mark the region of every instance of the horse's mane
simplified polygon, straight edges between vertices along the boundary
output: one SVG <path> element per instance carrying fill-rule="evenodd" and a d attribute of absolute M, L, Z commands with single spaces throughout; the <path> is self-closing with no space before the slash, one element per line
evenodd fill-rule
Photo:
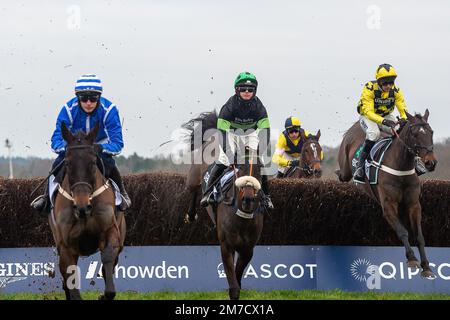
<path fill-rule="evenodd" d="M 351 144 L 363 135 L 363 132 L 358 121 L 357 121 L 343 134 L 344 140 L 349 141 L 346 143 Z"/>
<path fill-rule="evenodd" d="M 210 137 L 204 137 L 205 132 L 210 129 L 217 129 L 217 124 L 218 116 L 215 110 L 208 112 L 203 112 L 198 116 L 189 120 L 185 123 L 180 126 L 187 131 L 186 135 L 183 140 L 191 145 L 191 151 L 195 150 L 194 149 L 194 137 L 201 137 L 205 141 Z M 201 122 L 201 126 L 195 125 Z"/>

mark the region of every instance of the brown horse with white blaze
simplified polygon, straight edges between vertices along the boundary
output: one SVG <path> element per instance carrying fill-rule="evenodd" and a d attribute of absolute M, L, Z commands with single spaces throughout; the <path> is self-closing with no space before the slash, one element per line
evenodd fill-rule
<path fill-rule="evenodd" d="M 322 172 L 321 163 L 323 159 L 323 151 L 319 141 L 321 134 L 319 129 L 316 135 L 308 134 L 310 135 L 306 136 L 304 131 L 302 131 L 301 136 L 303 143 L 301 153 L 299 166 L 297 167 L 290 168 L 286 171 L 285 176 L 287 178 L 298 178 L 313 179 L 322 177 Z"/>

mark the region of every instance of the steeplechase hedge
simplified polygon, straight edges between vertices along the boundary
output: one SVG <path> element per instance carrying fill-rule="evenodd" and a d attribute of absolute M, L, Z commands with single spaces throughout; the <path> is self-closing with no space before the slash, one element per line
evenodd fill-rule
<path fill-rule="evenodd" d="M 263 232 L 259 245 L 401 245 L 394 232 L 382 216 L 381 208 L 363 192 L 351 184 L 328 180 L 271 180 L 270 187 L 273 201 L 276 209 L 265 217 Z M 197 206 L 198 221 L 188 224 L 184 224 L 184 216 L 187 211 L 190 196 L 185 189 L 185 175 L 170 173 L 149 173 L 126 176 L 124 180 L 133 203 L 132 207 L 126 215 L 127 225 L 126 245 L 197 245 L 218 244 L 216 231 L 205 210 Z M 29 204 L 33 198 L 30 194 L 43 178 L 9 180 L 0 178 L 0 247 L 26 247 L 53 246 L 53 240 L 47 219 L 31 209 Z M 450 181 L 424 181 L 421 199 L 423 211 L 423 230 L 427 246 L 450 246 Z"/>

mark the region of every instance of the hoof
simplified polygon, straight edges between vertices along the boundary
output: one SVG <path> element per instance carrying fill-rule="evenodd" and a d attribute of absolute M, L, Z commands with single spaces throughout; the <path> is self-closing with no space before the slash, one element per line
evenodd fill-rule
<path fill-rule="evenodd" d="M 229 289 L 229 294 L 230 300 L 239 300 L 240 296 L 240 289 L 238 289 L 232 288 L 234 289 Z"/>
<path fill-rule="evenodd" d="M 100 295 L 98 298 L 98 300 L 113 300 L 115 297 L 116 293 L 114 292 L 105 292 L 105 294 Z"/>
<path fill-rule="evenodd" d="M 436 275 L 430 270 L 424 270 L 423 272 L 422 270 L 421 277 L 429 280 L 434 280 L 436 279 Z"/>
<path fill-rule="evenodd" d="M 407 266 L 410 268 L 417 269 L 415 268 L 420 268 L 420 263 L 416 260 L 411 260 L 407 262 Z"/>
<path fill-rule="evenodd" d="M 197 220 L 198 220 L 198 216 L 196 213 L 193 219 L 189 214 L 186 214 L 184 218 L 184 223 L 187 224 L 188 224 Z"/>

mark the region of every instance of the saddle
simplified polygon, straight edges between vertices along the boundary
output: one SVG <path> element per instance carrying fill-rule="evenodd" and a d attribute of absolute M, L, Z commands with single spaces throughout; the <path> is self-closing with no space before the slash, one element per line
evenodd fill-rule
<path fill-rule="evenodd" d="M 372 148 L 369 156 L 365 163 L 365 173 L 368 180 L 370 184 L 374 185 L 378 183 L 378 178 L 380 167 L 382 163 L 385 153 L 388 150 L 392 143 L 393 139 L 392 137 L 387 137 L 378 141 Z M 363 147 L 362 143 L 357 150 L 352 160 L 352 173 L 354 174 L 358 164 L 361 151 Z"/>

